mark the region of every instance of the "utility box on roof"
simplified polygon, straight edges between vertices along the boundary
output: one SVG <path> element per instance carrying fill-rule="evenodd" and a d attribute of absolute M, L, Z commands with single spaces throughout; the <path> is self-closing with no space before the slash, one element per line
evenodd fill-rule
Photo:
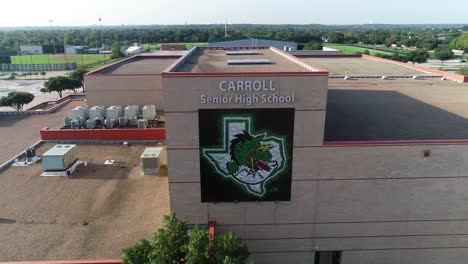
<path fill-rule="evenodd" d="M 78 159 L 77 149 L 76 145 L 67 144 L 69 145 L 57 145 L 50 149 L 42 155 L 42 162 L 44 171 L 62 171 L 66 170 L 75 163 Z"/>
<path fill-rule="evenodd" d="M 159 168 L 161 164 L 160 156 L 163 149 L 163 147 L 154 147 L 150 148 L 146 148 L 140 157 L 141 164 L 141 168 L 143 172 L 144 175 L 153 175 L 158 174 Z"/>

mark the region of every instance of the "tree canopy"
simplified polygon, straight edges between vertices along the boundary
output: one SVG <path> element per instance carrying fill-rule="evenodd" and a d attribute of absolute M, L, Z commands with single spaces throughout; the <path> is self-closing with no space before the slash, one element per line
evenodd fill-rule
<path fill-rule="evenodd" d="M 312 41 L 308 42 L 308 43 L 304 45 L 303 49 L 306 50 L 322 50 L 323 46 L 324 45 L 320 42 L 315 41 Z"/>
<path fill-rule="evenodd" d="M 34 95 L 30 93 L 26 92 L 23 92 L 16 91 L 12 92 L 9 92 L 7 96 L 3 97 L 0 98 L 0 106 L 5 107 L 11 107 L 13 108 L 17 111 L 21 111 L 25 105 L 33 101 L 34 97 Z"/>
<path fill-rule="evenodd" d="M 425 63 L 429 57 L 429 54 L 427 50 L 423 49 L 419 49 L 408 52 L 406 55 L 406 59 L 414 64 L 419 63 Z"/>
<path fill-rule="evenodd" d="M 111 59 L 117 59 L 125 56 L 125 55 L 121 50 L 121 46 L 120 42 L 114 42 L 112 45 L 112 52 Z"/>
<path fill-rule="evenodd" d="M 73 90 L 76 94 L 76 89 L 80 87 L 81 87 L 81 82 L 75 79 L 72 79 L 68 77 L 64 76 L 59 76 L 55 77 L 50 77 L 44 84 L 44 88 L 40 91 L 46 93 L 56 92 L 58 93 L 60 98 L 62 98 L 63 92 L 63 91 L 68 90 Z"/>
<path fill-rule="evenodd" d="M 434 53 L 434 57 L 439 60 L 441 60 L 442 64 L 443 64 L 444 61 L 450 59 L 454 56 L 454 54 L 450 48 L 447 47 L 444 47 L 436 49 Z"/>
<path fill-rule="evenodd" d="M 233 233 L 231 232 L 218 236 L 214 240 L 210 240 L 209 232 L 196 226 L 193 230 L 189 231 L 187 229 L 186 223 L 176 217 L 175 213 L 172 212 L 169 216 L 164 216 L 163 222 L 164 226 L 156 232 L 152 242 L 145 240 L 141 240 L 134 245 L 123 250 L 122 255 L 122 260 L 123 264 L 179 264 L 183 263 L 192 264 L 245 264 L 249 255 L 247 247 L 241 244 L 241 240 Z"/>

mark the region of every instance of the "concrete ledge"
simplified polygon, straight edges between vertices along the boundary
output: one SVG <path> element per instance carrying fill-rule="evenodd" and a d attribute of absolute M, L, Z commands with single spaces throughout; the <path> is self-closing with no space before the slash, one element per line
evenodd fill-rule
<path fill-rule="evenodd" d="M 48 114 L 56 112 L 58 110 L 64 106 L 71 101 L 77 101 L 84 100 L 85 98 L 85 94 L 72 94 L 74 95 L 69 95 L 59 99 L 55 101 L 49 101 L 43 102 L 24 111 L 0 111 L 0 116 L 19 115 L 33 115 Z M 56 104 L 52 107 L 46 110 L 36 110 L 50 103 L 54 103 Z"/>

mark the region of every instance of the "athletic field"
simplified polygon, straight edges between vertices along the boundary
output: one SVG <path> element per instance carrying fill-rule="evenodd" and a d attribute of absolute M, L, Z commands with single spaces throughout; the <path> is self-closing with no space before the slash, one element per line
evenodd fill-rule
<path fill-rule="evenodd" d="M 12 64 L 59 64 L 67 62 L 76 62 L 78 66 L 91 64 L 103 61 L 109 60 L 111 55 L 109 54 L 69 54 L 67 55 L 63 54 L 51 55 L 43 54 L 38 55 L 31 55 L 11 56 L 11 60 Z"/>

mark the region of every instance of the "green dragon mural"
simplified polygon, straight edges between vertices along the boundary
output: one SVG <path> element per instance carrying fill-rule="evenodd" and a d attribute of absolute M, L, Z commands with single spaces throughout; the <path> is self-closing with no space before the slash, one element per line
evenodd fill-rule
<path fill-rule="evenodd" d="M 286 138 L 268 134 L 268 132 L 256 133 L 252 129 L 253 124 L 252 117 L 246 116 L 225 116 L 223 119 L 222 146 L 215 148 L 201 148 L 202 157 L 206 158 L 219 176 L 231 179 L 237 184 L 244 187 L 247 192 L 253 195 L 260 197 L 264 196 L 268 191 L 265 187 L 266 183 L 280 174 L 286 168 L 287 160 L 285 146 Z"/>

